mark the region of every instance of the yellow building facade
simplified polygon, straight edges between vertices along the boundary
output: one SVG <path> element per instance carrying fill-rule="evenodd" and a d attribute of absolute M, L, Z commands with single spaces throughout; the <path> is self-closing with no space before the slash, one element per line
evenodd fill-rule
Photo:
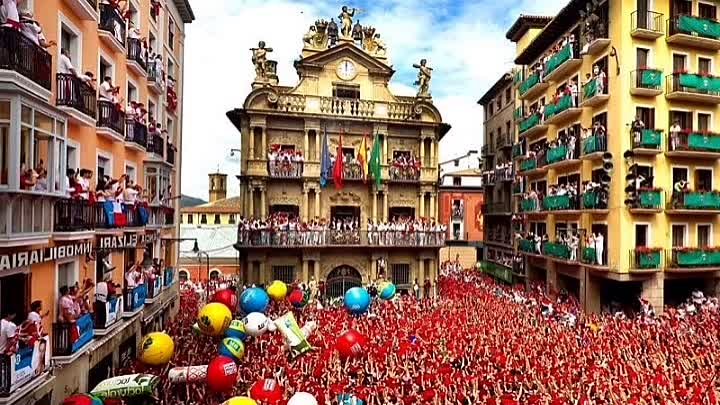
<path fill-rule="evenodd" d="M 525 193 L 517 192 L 517 211 L 524 213 L 524 233 L 549 236 L 539 252 L 532 238 L 519 241 L 518 249 L 527 256 L 528 277 L 546 280 L 551 289 L 565 289 L 577 294 L 587 310 L 609 309 L 614 304 L 636 304 L 638 295 L 652 304 L 657 311 L 688 298 L 693 289 L 717 296 L 720 262 L 715 248 L 720 242 L 720 204 L 717 199 L 720 147 L 718 103 L 720 99 L 714 73 L 720 60 L 720 29 L 716 21 L 718 3 L 697 0 L 687 1 L 607 0 L 596 6 L 586 1 L 571 1 L 550 21 L 537 26 L 529 23 L 533 17 L 521 17 L 506 35 L 517 44 L 516 74 L 518 130 L 513 154 Z M 577 188 L 577 197 L 550 195 L 552 189 Z M 575 233 L 580 241 L 563 247 L 559 239 Z M 531 190 L 545 198 L 538 201 L 528 194 Z"/>
<path fill-rule="evenodd" d="M 0 354 L 0 404 L 60 404 L 69 394 L 86 392 L 111 373 L 134 359 L 142 333 L 161 328 L 176 307 L 177 298 L 176 267 L 179 212 L 176 203 L 180 187 L 184 26 L 195 18 L 187 1 L 130 0 L 125 15 L 95 0 L 17 1 L 22 23 L 30 27 L 33 19 L 42 30 L 44 42 L 8 27 L 0 27 L 0 312 L 23 330 L 37 331 L 27 319 L 32 310 L 39 313 L 46 338 L 19 342 L 16 355 Z M 118 179 L 124 175 L 140 188 L 144 203 L 126 204 L 99 201 L 91 197 L 102 176 Z M 61 320 L 59 306 L 61 288 L 79 286 L 78 300 L 88 302 L 88 310 L 74 320 Z M 144 260 L 145 266 L 155 261 L 160 274 L 156 280 L 131 287 L 125 285 L 124 269 Z M 132 101 L 145 105 L 148 121 L 131 120 L 126 104 Z M 113 87 L 118 87 L 116 100 L 100 97 L 102 78 L 109 77 Z M 98 284 L 111 281 L 119 286 L 114 296 L 95 295 Z M 67 175 L 81 170 L 93 173 L 84 186 Z M 153 64 L 143 50 L 161 55 Z M 147 38 L 147 49 L 140 43 Z"/>
<path fill-rule="evenodd" d="M 394 72 L 389 63 L 386 49 L 372 27 L 362 27 L 363 41 L 354 41 L 342 34 L 334 38 L 327 21 L 319 20 L 303 39 L 302 57 L 294 63 L 300 79 L 294 87 L 279 86 L 274 60 L 258 65 L 258 54 L 254 58 L 258 75 L 242 107 L 227 113 L 241 134 L 241 192 L 244 218 L 264 219 L 272 214 L 290 215 L 304 222 L 329 221 L 334 218 L 357 221 L 359 228 L 342 240 L 325 231 L 316 232 L 312 243 L 290 235 L 277 235 L 283 243 L 277 243 L 269 233 L 266 240 L 258 233 L 240 233 L 237 247 L 242 255 L 244 281 L 252 283 L 266 283 L 274 279 L 309 281 L 327 280 L 328 294 L 338 295 L 351 286 L 376 279 L 381 272 L 393 279 L 400 289 L 411 289 L 415 280 L 422 286 L 426 279 L 432 283 L 437 279 L 438 251 L 443 243 L 439 235 L 437 240 L 412 238 L 373 244 L 373 235 L 367 232 L 368 221 L 379 222 L 391 220 L 396 217 L 437 218 L 438 142 L 448 130 L 427 89 L 422 89 L 417 97 L 395 96 L 387 86 Z M 378 186 L 373 179 L 364 182 L 350 165 L 359 155 L 363 137 L 369 149 L 377 138 L 382 182 Z M 347 157 L 344 188 L 334 186 L 331 173 L 328 186 L 322 187 L 321 163 L 326 133 L 329 153 L 336 155 L 342 134 L 342 153 Z M 298 151 L 303 157 L 302 163 L 284 164 L 269 160 L 274 154 L 298 156 Z M 403 157 L 419 162 L 410 176 L 393 164 Z"/>

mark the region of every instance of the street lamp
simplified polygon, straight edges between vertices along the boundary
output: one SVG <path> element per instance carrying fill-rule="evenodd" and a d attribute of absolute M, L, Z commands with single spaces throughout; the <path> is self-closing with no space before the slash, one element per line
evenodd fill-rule
<path fill-rule="evenodd" d="M 209 282 L 210 278 L 210 258 L 208 252 L 204 251 L 194 250 L 198 248 L 197 243 L 197 241 L 194 247 L 193 252 L 197 254 L 199 264 L 200 263 L 202 262 L 202 255 L 205 255 L 206 259 L 207 268 L 206 269 L 207 279 Z"/>

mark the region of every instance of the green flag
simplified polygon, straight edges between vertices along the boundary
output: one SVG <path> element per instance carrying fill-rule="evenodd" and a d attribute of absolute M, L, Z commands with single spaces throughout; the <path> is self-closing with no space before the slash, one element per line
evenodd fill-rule
<path fill-rule="evenodd" d="M 372 175 L 378 187 L 381 185 L 381 150 L 380 139 L 377 133 L 374 138 L 373 145 L 369 162 L 369 171 Z"/>

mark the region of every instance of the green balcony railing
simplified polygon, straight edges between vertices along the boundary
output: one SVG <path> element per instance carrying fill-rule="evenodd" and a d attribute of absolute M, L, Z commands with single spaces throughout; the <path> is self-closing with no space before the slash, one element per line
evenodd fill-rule
<path fill-rule="evenodd" d="M 666 81 L 668 94 L 675 92 L 685 92 L 705 94 L 718 95 L 720 92 L 720 77 L 690 73 L 676 73 L 667 76 Z"/>
<path fill-rule="evenodd" d="M 527 160 L 523 160 L 520 164 L 520 171 L 526 171 L 533 170 L 537 168 L 537 161 L 534 159 L 525 159 Z"/>
<path fill-rule="evenodd" d="M 522 212 L 533 212 L 538 211 L 537 202 L 537 200 L 533 199 L 525 199 L 521 201 L 520 208 Z"/>
<path fill-rule="evenodd" d="M 639 208 L 646 209 L 660 209 L 662 206 L 662 192 L 654 190 L 640 190 L 639 195 Z"/>
<path fill-rule="evenodd" d="M 630 250 L 630 268 L 635 269 L 655 269 L 660 268 L 662 255 L 662 249 L 652 249 L 645 247 L 641 247 Z"/>
<path fill-rule="evenodd" d="M 519 250 L 523 252 L 532 253 L 537 253 L 535 249 L 535 245 L 534 241 L 526 239 L 521 239 L 518 246 Z"/>
<path fill-rule="evenodd" d="M 561 113 L 573 107 L 573 100 L 572 95 L 566 95 L 557 100 L 556 104 L 548 104 L 545 109 L 545 118 L 548 119 Z"/>
<path fill-rule="evenodd" d="M 720 192 L 690 192 L 683 195 L 683 208 L 686 209 L 720 210 Z"/>
<path fill-rule="evenodd" d="M 710 19 L 700 18 L 688 15 L 682 15 L 677 17 L 675 29 L 671 29 L 671 34 L 682 33 L 712 39 L 720 39 L 720 23 Z"/>
<path fill-rule="evenodd" d="M 562 259 L 569 260 L 571 256 L 570 247 L 559 243 L 549 242 L 544 244 L 543 251 L 544 255 Z"/>
<path fill-rule="evenodd" d="M 645 89 L 652 90 L 662 90 L 662 76 L 663 78 L 662 70 L 651 68 L 641 68 L 631 72 L 631 82 L 634 83 L 635 88 Z"/>
<path fill-rule="evenodd" d="M 557 163 L 566 160 L 567 154 L 567 145 L 561 145 L 554 148 L 548 149 L 547 160 L 548 164 Z"/>
<path fill-rule="evenodd" d="M 543 209 L 549 211 L 568 210 L 573 209 L 572 207 L 571 200 L 569 195 L 558 195 L 554 196 L 548 196 L 543 199 Z"/>
<path fill-rule="evenodd" d="M 590 264 L 597 264 L 597 252 L 595 248 L 591 247 L 584 247 L 582 250 L 581 260 L 583 263 Z"/>
<path fill-rule="evenodd" d="M 536 126 L 540 124 L 541 120 L 541 117 L 539 113 L 537 113 L 529 117 L 524 120 L 520 121 L 519 128 L 519 133 L 521 134 Z"/>
<path fill-rule="evenodd" d="M 530 76 L 524 81 L 520 84 L 519 90 L 521 95 L 525 94 L 536 85 L 540 83 L 540 77 L 538 73 L 534 73 L 534 74 Z"/>
<path fill-rule="evenodd" d="M 714 134 L 691 133 L 688 137 L 688 146 L 690 150 L 697 151 L 717 152 L 720 153 L 720 135 Z"/>
<path fill-rule="evenodd" d="M 603 145 L 599 136 L 593 135 L 583 140 L 582 145 L 582 154 L 587 155 L 598 152 L 602 152 L 606 151 L 606 145 Z"/>
<path fill-rule="evenodd" d="M 603 204 L 600 198 L 600 193 L 591 191 L 582 194 L 582 205 L 584 209 L 603 209 L 607 208 L 606 204 Z"/>
<path fill-rule="evenodd" d="M 661 145 L 661 140 L 663 136 L 663 130 L 657 129 L 643 129 L 640 135 L 639 139 L 635 134 L 631 133 L 631 138 L 633 149 L 637 148 L 646 149 L 654 149 L 659 150 Z"/>
<path fill-rule="evenodd" d="M 672 250 L 671 267 L 688 268 L 715 267 L 720 266 L 720 253 L 717 249 L 705 247 L 707 248 L 675 248 Z"/>
<path fill-rule="evenodd" d="M 514 159 L 518 157 L 523 156 L 524 154 L 523 148 L 521 143 L 517 143 L 512 145 L 512 158 Z"/>
<path fill-rule="evenodd" d="M 545 76 L 551 73 L 568 60 L 572 58 L 572 49 L 571 44 L 568 44 L 557 53 L 550 58 L 545 67 Z"/>

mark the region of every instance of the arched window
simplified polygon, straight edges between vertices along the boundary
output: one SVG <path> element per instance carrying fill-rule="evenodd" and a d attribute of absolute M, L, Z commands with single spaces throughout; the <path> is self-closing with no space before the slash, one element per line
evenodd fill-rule
<path fill-rule="evenodd" d="M 184 269 L 180 269 L 179 272 L 179 280 L 182 282 L 186 282 L 189 278 L 189 273 Z"/>

